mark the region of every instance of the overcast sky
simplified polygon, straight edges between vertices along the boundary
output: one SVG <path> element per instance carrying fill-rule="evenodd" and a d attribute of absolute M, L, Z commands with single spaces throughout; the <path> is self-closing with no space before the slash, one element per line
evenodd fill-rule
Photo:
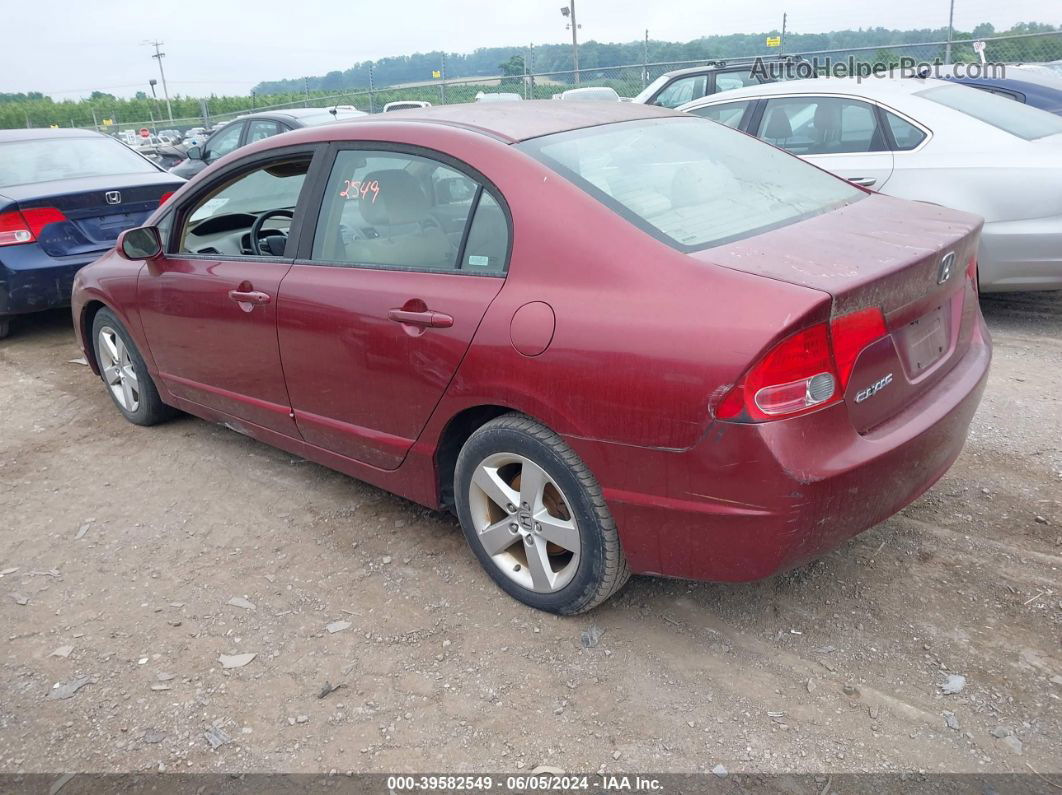
<path fill-rule="evenodd" d="M 126 96 L 148 88 L 147 81 L 158 73 L 145 39 L 163 39 L 167 79 L 172 94 L 245 94 L 259 81 L 339 71 L 358 61 L 439 49 L 461 53 L 480 47 L 568 42 L 560 8 L 567 0 L 268 0 L 193 0 L 184 3 L 155 0 L 11 0 L 4 2 L 0 52 L 0 92 L 39 90 L 60 98 L 75 98 L 99 90 Z M 877 4 L 844 0 L 769 0 L 755 4 L 732 0 L 576 0 L 582 38 L 610 42 L 639 40 L 647 27 L 652 38 L 685 41 L 703 35 L 761 31 L 780 26 L 783 9 L 789 13 L 789 30 L 804 33 L 863 27 L 914 28 L 946 26 L 949 0 L 889 0 Z M 1062 2 L 1054 0 L 956 0 L 955 25 L 964 30 L 986 20 L 1002 30 L 1021 20 L 1062 24 Z"/>

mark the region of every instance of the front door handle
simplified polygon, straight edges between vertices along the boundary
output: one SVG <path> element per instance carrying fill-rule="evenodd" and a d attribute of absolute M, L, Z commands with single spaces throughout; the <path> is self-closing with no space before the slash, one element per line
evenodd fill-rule
<path fill-rule="evenodd" d="M 388 310 L 388 319 L 406 325 L 424 328 L 448 328 L 453 326 L 454 318 L 444 313 L 430 310 L 420 311 L 413 311 L 397 308 Z"/>
<path fill-rule="evenodd" d="M 229 290 L 228 297 L 235 302 L 241 304 L 253 304 L 258 305 L 263 304 L 267 304 L 271 302 L 271 296 L 264 292 L 252 290 L 247 291 L 235 290 Z"/>
<path fill-rule="evenodd" d="M 867 187 L 871 187 L 876 183 L 876 179 L 871 177 L 849 177 L 848 181 L 856 185 Z"/>

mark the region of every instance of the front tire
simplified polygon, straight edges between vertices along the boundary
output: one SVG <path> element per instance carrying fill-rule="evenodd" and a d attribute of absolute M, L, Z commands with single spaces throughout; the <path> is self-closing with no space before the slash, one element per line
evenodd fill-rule
<path fill-rule="evenodd" d="M 616 528 L 595 478 L 571 448 L 554 431 L 523 415 L 513 413 L 494 419 L 476 430 L 464 444 L 456 465 L 454 491 L 458 515 L 470 547 L 494 582 L 516 599 L 536 609 L 568 615 L 586 612 L 607 599 L 627 581 L 629 572 Z"/>
<path fill-rule="evenodd" d="M 94 317 L 92 328 L 93 347 L 102 379 L 112 400 L 126 419 L 135 424 L 145 426 L 155 425 L 174 416 L 175 410 L 161 401 L 156 387 L 149 374 L 143 359 L 125 328 L 114 314 L 109 309 L 101 309 Z"/>

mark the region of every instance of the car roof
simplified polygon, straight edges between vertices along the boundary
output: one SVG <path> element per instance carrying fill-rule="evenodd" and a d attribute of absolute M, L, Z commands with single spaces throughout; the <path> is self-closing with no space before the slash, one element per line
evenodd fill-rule
<path fill-rule="evenodd" d="M 883 100 L 893 97 L 911 95 L 936 86 L 955 85 L 951 81 L 928 78 L 830 78 L 823 77 L 768 83 L 724 91 L 680 106 L 686 109 L 732 100 L 768 96 L 792 94 L 848 94 Z"/>
<path fill-rule="evenodd" d="M 948 79 L 964 83 L 978 83 L 1006 88 L 1009 85 L 1031 84 L 1056 91 L 1062 91 L 1062 78 L 1053 73 L 1014 66 L 1004 66 L 1006 76 L 990 74 L 958 77 L 954 77 L 955 67 L 941 67 L 941 74 L 948 75 Z"/>
<path fill-rule="evenodd" d="M 16 129 L 0 130 L 0 142 L 5 142 L 25 140 L 56 139 L 61 139 L 95 137 L 109 137 L 91 130 L 72 128 L 30 128 L 26 129 Z"/>
<path fill-rule="evenodd" d="M 753 66 L 756 62 L 756 58 L 735 58 L 733 59 L 724 59 L 717 61 L 711 61 L 706 64 L 674 70 L 663 73 L 661 77 L 669 78 L 680 76 L 702 74 L 742 66 Z M 766 56 L 761 59 L 764 63 L 793 60 L 794 61 L 801 60 L 798 56 Z"/>
<path fill-rule="evenodd" d="M 434 123 L 459 127 L 513 143 L 552 134 L 617 122 L 677 116 L 682 115 L 668 109 L 632 103 L 578 102 L 564 103 L 547 100 L 532 100 L 519 102 L 486 102 L 459 104 L 402 110 L 360 118 L 349 123 L 356 124 L 406 122 Z"/>

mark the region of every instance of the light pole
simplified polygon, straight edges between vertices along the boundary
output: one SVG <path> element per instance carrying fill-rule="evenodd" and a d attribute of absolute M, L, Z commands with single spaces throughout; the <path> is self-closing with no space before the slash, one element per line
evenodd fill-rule
<path fill-rule="evenodd" d="M 578 31 L 579 27 L 576 17 L 576 9 L 575 0 L 569 0 L 569 5 L 561 8 L 561 12 L 563 16 L 569 19 L 568 27 L 572 30 L 572 44 L 574 75 L 574 83 L 578 86 L 580 82 L 578 51 Z"/>
<path fill-rule="evenodd" d="M 951 57 L 953 33 L 953 24 L 955 0 L 950 0 L 949 17 L 948 32 L 944 60 L 944 64 L 947 65 L 951 64 Z"/>
<path fill-rule="evenodd" d="M 165 53 L 161 52 L 160 47 L 165 42 L 157 41 L 146 41 L 142 43 L 155 47 L 155 54 L 150 57 L 157 59 L 167 108 L 168 115 L 171 122 L 173 121 L 173 116 L 162 60 L 165 56 Z"/>

